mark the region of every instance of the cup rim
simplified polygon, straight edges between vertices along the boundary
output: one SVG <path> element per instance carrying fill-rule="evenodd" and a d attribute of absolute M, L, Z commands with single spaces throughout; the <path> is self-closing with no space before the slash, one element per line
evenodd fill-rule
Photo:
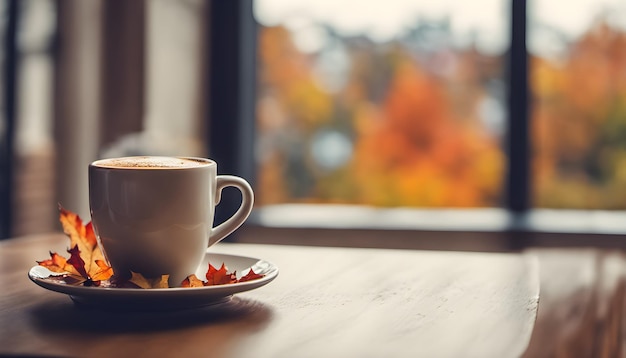
<path fill-rule="evenodd" d="M 174 156 L 152 155 L 139 155 L 137 156 L 114 157 L 106 158 L 102 158 L 91 162 L 89 166 L 95 168 L 115 170 L 185 170 L 204 168 L 217 165 L 217 164 L 214 160 L 206 158 L 189 156 Z M 136 158 L 172 158 L 189 160 L 200 163 L 198 166 L 188 167 L 143 167 L 139 168 L 135 167 L 125 167 L 117 166 L 103 165 L 100 163 L 112 160 L 119 160 L 134 159 Z"/>

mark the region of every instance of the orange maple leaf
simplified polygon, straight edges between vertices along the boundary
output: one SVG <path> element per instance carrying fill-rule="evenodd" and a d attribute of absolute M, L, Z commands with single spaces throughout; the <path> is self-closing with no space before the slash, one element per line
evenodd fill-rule
<path fill-rule="evenodd" d="M 264 275 L 255 273 L 251 268 L 248 273 L 240 278 L 238 281 L 239 282 L 244 282 L 257 279 L 264 277 Z"/>
<path fill-rule="evenodd" d="M 60 215 L 60 221 L 66 234 L 70 240 L 70 249 L 67 250 L 71 257 L 68 260 L 53 252 L 50 253 L 51 259 L 42 261 L 38 261 L 38 264 L 45 267 L 54 272 L 60 273 L 65 272 L 78 279 L 82 283 L 86 285 L 98 285 L 100 281 L 109 279 L 113 274 L 112 268 L 108 265 L 102 252 L 98 244 L 91 222 L 85 225 L 77 214 L 65 209 L 59 205 Z"/>
<path fill-rule="evenodd" d="M 240 282 L 244 282 L 264 277 L 264 274 L 256 274 L 251 268 L 248 273 L 239 279 L 236 278 L 236 272 L 229 273 L 224 263 L 223 263 L 219 270 L 209 263 L 208 265 L 208 269 L 205 276 L 206 276 L 207 281 L 202 281 L 194 274 L 187 277 L 181 284 L 182 287 L 200 287 L 207 286 L 228 284 Z"/>
<path fill-rule="evenodd" d="M 219 270 L 217 269 L 209 263 L 208 270 L 205 276 L 207 280 L 206 286 L 213 285 L 217 285 L 233 283 L 237 282 L 236 275 L 235 273 L 228 273 L 225 264 L 223 263 Z"/>
<path fill-rule="evenodd" d="M 53 272 L 59 273 L 63 273 L 67 272 L 73 275 L 80 276 L 80 275 L 76 270 L 71 264 L 67 263 L 67 259 L 54 252 L 50 252 L 51 259 L 41 261 L 37 261 L 38 265 L 45 267 Z"/>
<path fill-rule="evenodd" d="M 204 282 L 198 278 L 195 274 L 193 274 L 189 276 L 182 282 L 181 287 L 186 287 L 184 288 L 193 287 L 201 287 L 205 286 L 205 282 Z"/>

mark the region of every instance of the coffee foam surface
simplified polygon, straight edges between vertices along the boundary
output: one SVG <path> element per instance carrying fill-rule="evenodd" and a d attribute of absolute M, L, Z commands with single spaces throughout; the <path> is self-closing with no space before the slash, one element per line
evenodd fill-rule
<path fill-rule="evenodd" d="M 96 163 L 97 166 L 105 167 L 124 168 L 186 168 L 202 166 L 206 163 L 189 159 L 170 157 L 155 157 L 146 156 L 142 157 L 135 157 L 117 158 L 101 160 Z"/>

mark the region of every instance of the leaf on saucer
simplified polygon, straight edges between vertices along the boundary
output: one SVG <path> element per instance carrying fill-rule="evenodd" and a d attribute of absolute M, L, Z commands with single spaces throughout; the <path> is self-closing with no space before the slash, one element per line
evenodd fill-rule
<path fill-rule="evenodd" d="M 80 275 L 81 276 L 86 279 L 90 279 L 90 275 L 86 272 L 85 263 L 80 254 L 81 253 L 76 244 L 70 250 L 69 248 L 68 253 L 70 253 L 70 257 L 67 261 L 67 263 L 71 264 Z"/>
<path fill-rule="evenodd" d="M 239 279 L 238 282 L 244 282 L 253 280 L 258 279 L 264 277 L 264 275 L 255 273 L 251 268 L 248 273 Z"/>
<path fill-rule="evenodd" d="M 41 261 L 37 261 L 39 265 L 45 267 L 51 271 L 59 273 L 63 274 L 55 277 L 62 278 L 62 281 L 66 283 L 75 285 L 82 284 L 86 286 L 98 286 L 100 281 L 95 281 L 91 278 L 90 278 L 85 269 L 85 264 L 76 245 L 72 249 L 67 250 L 71 257 L 67 259 L 53 252 L 50 253 L 52 259 Z"/>
<path fill-rule="evenodd" d="M 85 273 L 87 273 L 86 278 L 94 279 L 94 276 L 99 276 L 100 280 L 108 279 L 111 275 L 106 276 L 109 270 L 103 270 L 101 263 L 106 263 L 104 255 L 99 247 L 91 221 L 84 226 L 81 218 L 77 214 L 65 209 L 59 205 L 60 215 L 60 221 L 63 227 L 64 232 L 70 238 L 70 247 L 77 247 L 80 253 L 80 257 L 84 262 Z M 112 275 L 112 270 L 109 271 Z"/>
<path fill-rule="evenodd" d="M 208 269 L 205 276 L 206 276 L 207 281 L 202 281 L 194 274 L 190 275 L 182 282 L 181 287 L 198 287 L 219 285 L 230 284 L 240 282 L 244 282 L 265 277 L 261 274 L 256 274 L 251 268 L 248 273 L 239 279 L 236 278 L 236 272 L 230 273 L 223 262 L 220 269 L 216 269 L 210 262 L 208 265 Z"/>
<path fill-rule="evenodd" d="M 169 281 L 169 275 L 163 275 L 159 277 L 153 278 L 147 278 L 143 276 L 143 275 L 139 273 L 131 272 L 131 277 L 128 281 L 134 284 L 140 288 L 146 289 L 161 288 L 169 288 L 168 279 Z"/>
<path fill-rule="evenodd" d="M 70 240 L 69 260 L 53 252 L 50 253 L 51 259 L 42 261 L 37 261 L 38 264 L 45 267 L 54 272 L 67 272 L 78 284 L 82 284 L 86 286 L 99 286 L 100 281 L 107 280 L 113 275 L 113 270 L 107 263 L 97 241 L 91 222 L 85 225 L 77 214 L 65 209 L 59 205 L 60 214 L 59 219 L 63 227 L 63 230 Z"/>
<path fill-rule="evenodd" d="M 235 273 L 228 273 L 225 264 L 223 263 L 219 270 L 217 269 L 209 263 L 208 272 L 207 270 L 206 277 L 207 281 L 205 285 L 207 286 L 214 285 L 219 285 L 232 283 L 236 283 L 237 281 Z"/>
<path fill-rule="evenodd" d="M 181 287 L 186 287 L 184 288 L 191 287 L 201 287 L 205 286 L 205 282 L 204 282 L 198 278 L 195 274 L 193 274 L 189 276 L 182 282 Z"/>
<path fill-rule="evenodd" d="M 98 281 L 103 281 L 108 279 L 112 277 L 113 275 L 113 269 L 103 260 L 95 260 L 95 263 L 98 269 L 96 269 L 92 265 L 92 274 L 90 274 L 92 279 Z"/>
<path fill-rule="evenodd" d="M 46 260 L 41 261 L 37 261 L 38 265 L 45 267 L 51 271 L 59 273 L 63 273 L 67 272 L 71 274 L 79 276 L 79 274 L 73 266 L 67 262 L 65 258 L 54 252 L 50 252 L 51 258 Z"/>

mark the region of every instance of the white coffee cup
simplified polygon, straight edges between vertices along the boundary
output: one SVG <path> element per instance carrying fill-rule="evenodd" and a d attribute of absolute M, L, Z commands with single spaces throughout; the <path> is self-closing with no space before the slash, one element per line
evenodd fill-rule
<path fill-rule="evenodd" d="M 93 226 L 105 255 L 117 276 L 127 275 L 132 271 L 148 277 L 157 277 L 161 275 L 170 275 L 169 286 L 177 286 L 189 275 L 195 272 L 202 260 L 208 247 L 218 242 L 242 225 L 249 215 L 253 206 L 254 196 L 251 186 L 243 178 L 227 175 L 217 175 L 217 163 L 209 159 L 188 157 L 166 157 L 145 156 L 104 159 L 93 162 L 89 167 L 89 202 Z M 215 207 L 220 201 L 222 189 L 229 186 L 237 187 L 242 193 L 242 202 L 235 214 L 218 226 L 213 227 Z"/>

